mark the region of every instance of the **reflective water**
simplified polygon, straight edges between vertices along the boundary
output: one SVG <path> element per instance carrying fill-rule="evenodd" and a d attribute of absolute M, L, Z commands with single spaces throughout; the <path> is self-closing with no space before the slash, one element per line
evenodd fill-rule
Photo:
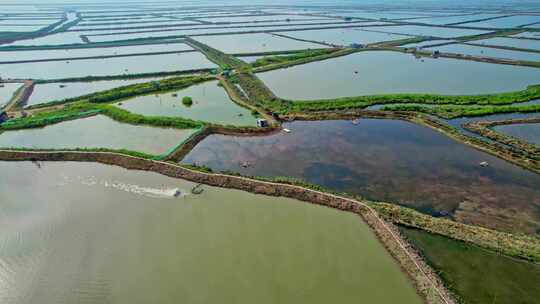
<path fill-rule="evenodd" d="M 169 129 L 134 125 L 119 123 L 107 117 L 99 115 L 87 118 L 64 122 L 38 129 L 30 129 L 4 132 L 0 134 L 0 147 L 7 148 L 11 147 L 24 148 L 47 148 L 51 149 L 97 148 L 124 149 L 158 155 L 166 152 L 175 147 L 192 134 L 195 130 L 189 129 L 184 130 L 176 129 Z"/>
<path fill-rule="evenodd" d="M 540 146 L 540 124 L 536 123 L 537 124 L 517 124 L 503 125 L 495 126 L 494 130 L 520 139 Z"/>
<path fill-rule="evenodd" d="M 8 304 L 39 303 L 49 304 L 96 303 L 302 303 L 357 303 L 362 300 L 371 303 L 421 303 L 407 279 L 367 226 L 355 215 L 288 199 L 260 196 L 238 191 L 203 186 L 204 192 L 199 195 L 191 195 L 192 183 L 147 172 L 130 171 L 115 167 L 88 163 L 40 163 L 40 169 L 31 163 L 14 163 L 0 162 L 0 219 L 4 227 L 0 231 L 0 302 Z M 177 189 L 183 193 L 178 199 L 171 196 Z"/>
<path fill-rule="evenodd" d="M 248 109 L 243 108 L 231 101 L 223 88 L 218 86 L 218 81 L 212 81 L 192 86 L 173 93 L 168 93 L 156 95 L 148 95 L 136 97 L 128 100 L 123 101 L 117 106 L 134 113 L 150 116 L 168 116 L 181 117 L 226 125 L 255 126 L 256 120 Z M 192 98 L 193 102 L 192 106 L 185 106 L 182 102 L 182 98 L 187 96 Z"/>
<path fill-rule="evenodd" d="M 459 221 L 506 230 L 533 233 L 540 227 L 540 176 L 457 142 L 433 130 L 403 121 L 366 119 L 361 119 L 357 126 L 348 121 L 336 121 L 294 122 L 283 125 L 292 133 L 281 133 L 269 136 L 249 137 L 238 137 L 219 135 L 209 136 L 194 148 L 181 162 L 207 166 L 218 171 L 227 170 L 253 176 L 289 176 L 301 178 L 336 191 L 360 195 L 373 200 L 387 201 L 412 207 L 418 210 L 438 216 L 447 215 Z M 488 168 L 478 165 L 485 161 L 489 163 Z"/>
<path fill-rule="evenodd" d="M 540 79 L 540 69 L 442 58 L 437 59 L 431 58 L 416 59 L 413 55 L 395 52 L 383 51 L 364 51 L 341 57 L 258 74 L 259 78 L 279 97 L 296 100 L 307 100 L 376 94 L 411 93 L 429 93 L 454 95 L 492 93 L 522 90 L 529 85 L 538 83 Z"/>

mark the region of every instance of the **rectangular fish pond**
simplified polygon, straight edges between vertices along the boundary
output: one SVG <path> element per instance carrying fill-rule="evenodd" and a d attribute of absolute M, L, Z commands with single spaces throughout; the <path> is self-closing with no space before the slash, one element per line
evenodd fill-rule
<path fill-rule="evenodd" d="M 504 134 L 512 136 L 530 143 L 540 146 L 540 123 L 531 123 L 529 124 L 517 124 L 499 125 L 494 127 L 493 129 Z"/>
<path fill-rule="evenodd" d="M 164 116 L 181 117 L 204 121 L 219 124 L 227 125 L 252 126 L 256 126 L 256 119 L 251 113 L 251 111 L 238 105 L 231 101 L 224 89 L 218 85 L 218 81 L 212 81 L 192 86 L 188 88 L 175 92 L 140 96 L 129 99 L 116 104 L 116 106 L 131 112 L 148 116 Z M 192 100 L 192 104 L 183 104 L 183 97 L 190 97 Z"/>
<path fill-rule="evenodd" d="M 170 129 L 119 123 L 105 116 L 100 115 L 91 117 L 63 122 L 37 129 L 29 129 L 0 132 L 0 148 L 56 149 L 97 148 L 124 149 L 158 155 L 166 153 L 188 138 L 196 130 L 190 129 Z"/>
<path fill-rule="evenodd" d="M 60 304 L 85 303 L 93 304 L 154 303 L 168 304 L 187 303 L 339 303 L 355 303 L 359 301 L 384 304 L 421 304 L 421 300 L 406 277 L 369 228 L 357 215 L 290 199 L 261 196 L 239 191 L 203 186 L 201 195 L 192 194 L 193 183 L 148 172 L 126 170 L 117 167 L 88 163 L 63 163 L 0 162 L 0 220 L 3 224 L 0 234 L 0 275 L 8 284 L 3 285 L 0 299 L 15 304 L 40 302 Z"/>
<path fill-rule="evenodd" d="M 404 121 L 376 119 L 360 119 L 357 125 L 347 121 L 319 121 L 286 123 L 282 126 L 292 131 L 267 136 L 239 137 L 220 135 L 211 135 L 198 144 L 181 162 L 209 167 L 215 171 L 231 171 L 250 176 L 286 176 L 300 178 L 336 191 L 360 195 L 368 199 L 405 205 L 436 216 L 446 216 L 458 221 L 510 231 L 534 233 L 540 228 L 540 176 L 490 155 L 455 141 L 433 130 Z M 488 162 L 488 167 L 479 166 L 481 162 Z"/>
<path fill-rule="evenodd" d="M 132 74 L 162 72 L 167 72 L 211 68 L 217 67 L 213 63 L 208 60 L 202 53 L 195 52 L 191 53 L 156 55 L 151 55 L 98 59 L 57 61 L 30 63 L 0 64 L 0 74 L 5 78 L 34 79 L 58 79 L 91 76 L 102 76 Z M 142 60 L 145 64 L 140 64 Z"/>
<path fill-rule="evenodd" d="M 536 68 L 485 63 L 453 59 L 437 58 L 428 58 L 416 59 L 414 55 L 388 51 L 364 51 L 345 56 L 258 74 L 259 78 L 280 98 L 298 100 L 329 99 L 341 97 L 380 94 L 409 93 L 426 93 L 452 95 L 463 95 L 495 93 L 524 90 L 529 85 L 540 83 L 540 69 Z"/>
<path fill-rule="evenodd" d="M 22 85 L 22 83 L 0 83 L 0 108 L 1 108 L 9 102 L 13 98 L 14 94 Z"/>

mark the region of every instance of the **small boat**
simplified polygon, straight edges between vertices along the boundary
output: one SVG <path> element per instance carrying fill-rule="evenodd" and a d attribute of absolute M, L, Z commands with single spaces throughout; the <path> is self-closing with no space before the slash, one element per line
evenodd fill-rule
<path fill-rule="evenodd" d="M 484 161 L 479 164 L 481 167 L 488 167 L 489 166 L 488 162 Z"/>
<path fill-rule="evenodd" d="M 354 125 L 358 125 L 360 122 L 360 120 L 359 119 L 355 119 L 350 122 Z"/>
<path fill-rule="evenodd" d="M 292 131 L 290 129 L 284 128 L 283 127 L 283 131 L 287 133 L 290 133 Z"/>
<path fill-rule="evenodd" d="M 174 191 L 173 196 L 176 197 L 180 197 L 182 194 L 181 190 L 177 188 L 178 189 L 174 189 Z"/>

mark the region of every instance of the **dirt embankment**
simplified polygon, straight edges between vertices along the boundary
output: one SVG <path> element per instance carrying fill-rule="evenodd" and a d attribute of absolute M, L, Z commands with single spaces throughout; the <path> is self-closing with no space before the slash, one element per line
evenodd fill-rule
<path fill-rule="evenodd" d="M 360 215 L 376 234 L 381 242 L 398 262 L 404 272 L 408 275 L 420 295 L 424 298 L 426 303 L 455 303 L 454 299 L 436 274 L 400 235 L 395 226 L 382 220 L 373 209 L 363 202 L 354 200 L 293 185 L 275 183 L 256 180 L 238 176 L 206 173 L 184 168 L 175 164 L 138 158 L 120 154 L 101 152 L 46 152 L 16 151 L 2 150 L 0 154 L 0 160 L 9 161 L 74 161 L 95 162 L 123 167 L 123 168 L 156 172 L 170 177 L 183 179 L 212 186 L 241 190 L 257 194 L 285 197 L 354 213 Z"/>

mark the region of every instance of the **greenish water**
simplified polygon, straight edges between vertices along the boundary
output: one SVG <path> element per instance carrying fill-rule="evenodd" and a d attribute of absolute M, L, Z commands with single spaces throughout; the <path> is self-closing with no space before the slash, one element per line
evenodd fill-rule
<path fill-rule="evenodd" d="M 262 52 L 279 51 L 296 50 L 314 48 L 323 48 L 327 46 L 318 44 L 305 42 L 279 37 L 264 33 L 259 33 L 255 34 L 220 35 L 216 36 L 205 36 L 195 37 L 196 40 L 206 44 L 223 52 L 228 53 L 241 53 Z"/>
<path fill-rule="evenodd" d="M 27 103 L 27 106 L 40 104 L 53 101 L 58 101 L 66 99 L 111 89 L 118 87 L 134 84 L 148 82 L 158 79 L 159 78 L 139 78 L 141 79 L 119 80 L 98 81 L 88 82 L 72 82 L 52 83 L 36 84 L 32 93 Z"/>
<path fill-rule="evenodd" d="M 415 229 L 402 228 L 403 233 L 413 244 L 417 248 L 421 251 L 428 261 L 439 273 L 448 286 L 468 304 L 501 303 L 530 304 L 537 303 L 540 298 L 540 266 L 530 263 L 513 259 L 461 242 Z"/>
<path fill-rule="evenodd" d="M 540 146 L 540 123 L 534 123 L 532 124 L 517 124 L 503 125 L 495 126 L 494 130 L 526 141 Z"/>
<path fill-rule="evenodd" d="M 84 57 L 101 56 L 107 56 L 122 55 L 140 53 L 162 52 L 177 51 L 192 50 L 192 48 L 183 43 L 172 43 L 170 44 L 136 45 L 134 46 L 109 47 L 105 48 L 91 48 L 69 49 L 50 50 L 18 51 L 0 51 L 0 61 L 12 61 L 35 60 Z"/>
<path fill-rule="evenodd" d="M 230 171 L 252 176 L 288 176 L 300 178 L 336 191 L 350 193 L 374 200 L 390 202 L 408 206 L 435 216 L 448 216 L 458 221 L 505 230 L 535 234 L 540 227 L 540 176 L 485 153 L 455 141 L 433 130 L 404 121 L 377 119 L 360 119 L 357 126 L 349 121 L 299 121 L 283 124 L 291 133 L 282 132 L 266 136 L 240 137 L 220 135 L 211 135 L 198 144 L 181 162 L 207 166 L 216 171 Z M 478 164 L 485 161 L 490 165 L 484 168 Z"/>
<path fill-rule="evenodd" d="M 343 28 L 339 29 L 332 29 L 314 30 L 300 31 L 282 32 L 279 34 L 284 34 L 292 37 L 309 40 L 347 46 L 353 43 L 365 44 L 369 44 L 378 42 L 396 40 L 410 38 L 409 36 L 374 32 L 363 31 L 357 28 Z"/>
<path fill-rule="evenodd" d="M 98 148 L 125 149 L 158 155 L 166 152 L 175 147 L 192 134 L 196 130 L 190 129 L 183 130 L 177 129 L 169 129 L 134 125 L 119 123 L 105 116 L 98 115 L 92 117 L 64 122 L 37 129 L 9 131 L 0 134 L 0 147 L 35 148 L 51 149 Z"/>
<path fill-rule="evenodd" d="M 0 275 L 1 279 L 0 302 L 15 304 L 38 303 L 48 304 L 101 303 L 186 303 L 348 303 L 417 304 L 421 302 L 408 280 L 365 223 L 356 215 L 288 199 L 261 196 L 238 191 L 203 186 L 202 195 L 191 195 L 192 183 L 155 174 L 90 163 L 40 163 L 41 169 L 29 162 L 15 163 L 0 162 L 0 220 L 4 226 L 0 231 Z M 176 188 L 187 195 L 177 198 L 172 196 Z"/>
<path fill-rule="evenodd" d="M 4 78 L 39 79 L 53 79 L 92 76 L 101 76 L 174 71 L 209 68 L 213 68 L 216 66 L 199 53 L 190 53 L 158 55 L 152 55 L 99 59 L 27 63 L 8 64 L 0 65 L 0 73 Z"/>
<path fill-rule="evenodd" d="M 476 56 L 508 59 L 515 60 L 536 61 L 540 61 L 540 53 L 524 52 L 507 50 L 494 48 L 473 46 L 469 45 L 454 44 L 429 48 L 428 49 L 432 51 L 439 50 L 440 52 L 453 53 Z"/>
<path fill-rule="evenodd" d="M 419 18 L 411 21 L 419 22 L 429 24 L 439 25 L 443 25 L 462 22 L 467 22 L 486 18 L 490 18 L 499 16 L 503 16 L 500 14 L 495 14 L 481 13 L 479 14 L 474 14 L 459 16 L 443 16 L 423 18 Z"/>
<path fill-rule="evenodd" d="M 9 102 L 12 98 L 16 90 L 22 86 L 22 84 L 20 83 L 0 83 L 0 108 L 2 107 Z"/>
<path fill-rule="evenodd" d="M 538 84 L 540 80 L 540 69 L 442 58 L 429 58 L 417 59 L 410 54 L 385 51 L 365 51 L 341 57 L 258 74 L 259 78 L 279 97 L 297 100 L 319 99 L 376 94 L 409 93 L 429 93 L 454 95 L 492 93 L 521 90 L 532 84 Z"/>
<path fill-rule="evenodd" d="M 256 125 L 256 119 L 252 116 L 250 111 L 237 105 L 230 100 L 225 90 L 217 85 L 217 80 L 196 85 L 173 93 L 169 92 L 164 94 L 139 96 L 122 102 L 116 106 L 134 113 L 150 116 L 169 116 L 189 118 L 209 122 L 228 125 L 252 126 Z M 182 104 L 182 98 L 186 96 L 193 98 L 193 105 L 188 107 Z"/>

